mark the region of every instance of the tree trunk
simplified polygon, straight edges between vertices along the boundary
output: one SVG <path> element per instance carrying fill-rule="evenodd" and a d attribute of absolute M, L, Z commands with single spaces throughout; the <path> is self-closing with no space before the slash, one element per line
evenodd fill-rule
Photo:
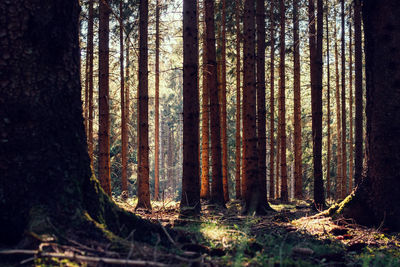
<path fill-rule="evenodd" d="M 7 55 L 0 77 L 3 82 L 0 115 L 0 128 L 4 130 L 2 134 L 2 146 L 0 152 L 0 193 L 0 243 L 14 245 L 23 237 L 24 232 L 31 232 L 40 235 L 55 236 L 61 239 L 60 233 L 72 232 L 86 240 L 92 237 L 101 242 L 107 243 L 116 240 L 115 234 L 126 236 L 136 228 L 135 240 L 156 243 L 151 240 L 154 233 L 161 234 L 161 242 L 165 244 L 166 237 L 162 229 L 127 212 L 116 206 L 104 192 L 91 172 L 89 155 L 88 155 L 82 114 L 79 57 L 78 21 L 80 8 L 78 1 L 53 1 L 46 3 L 35 1 L 19 0 L 0 3 L 0 10 L 14 9 L 16 13 L 3 13 L 8 31 L 1 38 L 0 43 L 6 42 L 10 45 L 2 48 L 2 55 Z M 18 27 L 9 27 L 12 25 L 21 25 Z"/>
<path fill-rule="evenodd" d="M 327 7 L 326 18 L 326 36 L 327 58 L 327 160 L 326 164 L 327 164 L 326 168 L 327 172 L 326 189 L 326 197 L 330 199 L 331 193 L 331 181 L 330 177 L 331 163 L 331 125 L 330 127 L 331 121 L 331 113 L 330 108 L 331 110 L 330 97 L 330 51 L 329 32 L 329 28 L 328 13 L 329 15 L 328 0 L 326 3 Z"/>
<path fill-rule="evenodd" d="M 201 180 L 201 190 L 200 195 L 202 199 L 210 199 L 209 170 L 209 144 L 210 122 L 209 115 L 210 117 L 209 108 L 210 99 L 209 95 L 209 91 L 207 87 L 207 45 L 205 15 L 205 5 L 204 3 L 203 21 L 204 19 L 203 30 L 203 47 L 202 62 L 203 66 L 202 73 L 203 82 L 202 87 L 202 146 L 202 159 L 201 157 L 202 164 L 201 171 L 202 169 Z"/>
<path fill-rule="evenodd" d="M 265 75 L 265 8 L 263 0 L 257 0 L 256 5 L 257 40 L 257 55 L 256 59 L 257 75 L 256 85 L 257 109 L 257 128 L 258 170 L 258 189 L 259 187 L 258 213 L 261 214 L 270 209 L 267 199 L 267 185 L 266 180 L 267 176 L 266 169 L 266 121 L 266 98 Z"/>
<path fill-rule="evenodd" d="M 197 6 L 195 0 L 184 0 L 183 5 L 183 45 L 184 49 L 183 54 L 183 140 L 183 164 L 182 193 L 180 207 L 180 212 L 184 215 L 200 213 L 200 191 L 199 147 L 199 108 L 198 77 L 198 36 L 197 13 Z"/>
<path fill-rule="evenodd" d="M 244 7 L 243 28 L 244 40 L 243 47 L 244 63 L 243 82 L 244 86 L 243 93 L 243 131 L 244 153 L 244 159 L 243 196 L 245 203 L 243 212 L 248 213 L 252 213 L 256 211 L 257 207 L 259 190 L 258 189 L 258 162 L 257 147 L 256 124 L 256 87 L 255 64 L 255 2 L 250 0 L 245 0 Z"/>
<path fill-rule="evenodd" d="M 274 199 L 275 195 L 274 170 L 274 158 L 275 140 L 274 135 L 275 109 L 274 105 L 275 105 L 274 101 L 275 95 L 274 88 L 275 78 L 275 33 L 274 8 L 275 0 L 270 0 L 270 27 L 271 51 L 270 74 L 270 165 L 269 163 L 270 171 L 270 186 L 269 195 L 270 199 Z"/>
<path fill-rule="evenodd" d="M 148 131 L 148 47 L 147 43 L 148 33 L 148 0 L 141 0 L 139 7 L 139 67 L 138 78 L 139 82 L 138 91 L 138 155 L 138 175 L 137 186 L 138 202 L 136 208 L 151 209 L 149 185 L 149 154 Z"/>
<path fill-rule="evenodd" d="M 129 140 L 130 134 L 129 135 L 130 121 L 130 85 L 129 87 L 130 79 L 130 59 L 129 55 L 130 43 L 129 36 L 127 33 L 126 39 L 126 43 L 125 47 L 126 51 L 125 50 L 126 55 L 125 74 L 125 96 L 124 100 L 125 104 L 125 115 L 126 131 L 126 135 L 127 149 L 129 155 L 130 148 L 130 144 Z M 129 163 L 128 165 L 129 161 L 128 159 L 127 166 L 127 175 L 128 177 Z M 129 189 L 127 185 L 128 194 L 129 196 Z"/>
<path fill-rule="evenodd" d="M 350 57 L 349 64 L 349 95 L 350 93 L 349 102 L 349 119 L 350 123 L 349 128 L 350 126 L 349 133 L 350 137 L 349 144 L 349 183 L 348 188 L 349 186 L 349 192 L 351 192 L 353 188 L 353 174 L 354 176 L 353 167 L 353 159 L 354 161 L 353 152 L 353 63 L 352 56 L 353 58 L 352 45 L 352 24 L 350 20 L 349 22 L 349 59 Z"/>
<path fill-rule="evenodd" d="M 99 138 L 99 148 L 98 171 L 99 180 L 104 191 L 111 197 L 110 165 L 110 129 L 109 106 L 109 14 L 110 12 L 107 0 L 100 2 L 99 7 L 99 130 L 98 134 Z"/>
<path fill-rule="evenodd" d="M 127 192 L 128 188 L 127 187 L 127 152 L 128 146 L 127 137 L 128 137 L 127 133 L 127 129 L 125 109 L 126 105 L 125 100 L 125 89 L 124 66 L 124 55 L 123 32 L 123 25 L 122 16 L 123 18 L 122 0 L 120 0 L 119 5 L 120 19 L 119 23 L 120 23 L 119 27 L 120 39 L 120 92 L 121 102 L 121 151 L 122 173 L 121 188 L 122 192 Z"/>
<path fill-rule="evenodd" d="M 214 14 L 214 1 L 210 0 L 205 0 L 206 31 L 207 45 L 207 72 L 206 70 L 207 77 L 206 81 L 210 99 L 210 123 L 211 145 L 212 155 L 211 153 L 212 163 L 212 180 L 211 201 L 217 204 L 224 205 L 224 201 L 222 177 L 221 142 L 220 110 L 217 80 L 217 65 L 216 58 L 215 37 Z"/>
<path fill-rule="evenodd" d="M 221 100 L 221 119 L 222 151 L 222 163 L 223 185 L 224 201 L 227 202 L 229 201 L 229 188 L 228 183 L 229 179 L 228 174 L 228 156 L 227 133 L 227 113 L 226 108 L 227 110 L 226 89 L 226 0 L 222 0 L 222 9 L 221 28 L 222 26 L 221 33 L 222 31 L 221 40 Z"/>
<path fill-rule="evenodd" d="M 280 190 L 281 192 L 281 200 L 284 202 L 288 202 L 287 170 L 286 155 L 286 118 L 285 95 L 285 13 L 286 9 L 284 0 L 279 0 L 280 6 L 280 69 L 279 96 L 279 114 L 280 120 L 279 124 L 280 132 L 280 164 L 281 186 Z"/>
<path fill-rule="evenodd" d="M 337 27 L 335 22 L 334 24 L 334 34 L 335 38 L 334 42 L 335 56 L 335 73 L 336 89 L 335 93 L 336 111 L 336 138 L 337 142 L 336 153 L 337 162 L 336 171 L 336 199 L 340 199 L 342 195 L 342 187 L 341 189 L 342 181 L 342 172 L 341 139 L 341 115 L 339 91 L 340 91 L 339 80 L 338 56 L 337 35 Z M 334 21 L 336 21 L 336 9 L 335 11 Z"/>
<path fill-rule="evenodd" d="M 400 41 L 400 23 L 398 19 L 400 15 L 400 7 L 397 1 L 389 0 L 381 1 L 363 1 L 363 17 L 365 38 L 367 95 L 367 103 L 366 107 L 367 117 L 367 169 L 366 176 L 359 186 L 356 192 L 344 209 L 345 216 L 354 218 L 358 223 L 386 227 L 393 231 L 400 231 L 400 225 L 400 181 L 399 177 L 400 169 L 399 153 L 400 149 L 400 143 L 398 137 L 400 133 L 399 99 L 400 83 L 400 70 L 394 66 L 400 65 L 400 54 L 397 48 Z"/>
<path fill-rule="evenodd" d="M 156 2 L 156 36 L 155 67 L 155 138 L 155 169 L 154 192 L 154 200 L 159 201 L 159 78 L 160 74 L 159 67 L 160 42 L 160 32 L 159 28 L 160 20 L 160 1 L 158 0 Z"/>
<path fill-rule="evenodd" d="M 241 162 L 240 164 L 241 158 L 241 139 L 240 135 L 241 127 L 241 79 L 240 74 L 241 76 L 241 67 L 240 44 L 241 40 L 240 23 L 240 8 L 241 0 L 236 0 L 235 14 L 236 30 L 236 122 L 235 145 L 235 161 L 236 165 L 235 172 L 235 185 L 236 199 L 241 199 L 242 195 L 241 194 L 241 181 L 240 176 Z"/>
<path fill-rule="evenodd" d="M 91 159 L 91 163 L 93 166 L 93 115 L 94 111 L 93 98 L 93 56 L 94 58 L 93 51 L 93 27 L 94 29 L 93 22 L 93 0 L 89 0 L 89 7 L 88 30 L 88 52 L 89 56 L 88 69 L 88 85 L 89 89 L 88 94 L 88 126 L 87 133 L 88 145 L 88 149 L 89 155 Z"/>
<path fill-rule="evenodd" d="M 347 194 L 347 166 L 346 143 L 346 88 L 346 84 L 345 73 L 346 69 L 345 67 L 346 63 L 345 58 L 345 16 L 344 12 L 345 12 L 344 4 L 345 0 L 341 0 L 341 21 L 342 25 L 341 40 L 341 95 L 341 110 L 342 108 L 341 117 L 341 122 L 342 126 L 341 129 L 342 131 L 341 136 L 341 140 L 342 144 L 341 146 L 342 152 L 341 150 L 342 160 L 342 173 L 341 198 L 344 198 Z"/>
<path fill-rule="evenodd" d="M 355 114 L 355 159 L 354 182 L 357 186 L 361 181 L 362 176 L 363 156 L 363 83 L 362 79 L 363 75 L 362 50 L 361 15 L 361 0 L 355 0 L 354 11 L 354 23 L 355 31 L 354 29 L 355 49 Z"/>
<path fill-rule="evenodd" d="M 303 199 L 302 186 L 302 156 L 301 133 L 301 105 L 300 64 L 300 54 L 299 49 L 300 45 L 299 34 L 299 27 L 298 4 L 298 0 L 293 0 L 293 18 L 294 56 L 294 121 L 294 181 L 295 179 L 294 197 L 298 199 Z"/>

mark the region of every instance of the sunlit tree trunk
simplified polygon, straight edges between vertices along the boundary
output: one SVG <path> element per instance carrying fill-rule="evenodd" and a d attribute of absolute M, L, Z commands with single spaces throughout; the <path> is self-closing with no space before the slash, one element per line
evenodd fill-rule
<path fill-rule="evenodd" d="M 200 195 L 202 199 L 210 199 L 209 170 L 209 140 L 210 134 L 209 104 L 210 102 L 209 91 L 207 87 L 207 41 L 206 34 L 205 11 L 205 5 L 204 3 L 203 21 L 204 19 L 203 28 L 203 39 L 202 70 L 202 77 L 203 81 L 202 86 L 202 140 L 202 146 L 201 160 L 202 164 L 201 169 L 201 190 Z"/>
<path fill-rule="evenodd" d="M 357 186 L 361 181 L 363 157 L 363 83 L 362 78 L 363 74 L 362 57 L 361 15 L 361 0 L 354 0 L 354 23 L 355 31 L 354 29 L 355 51 L 355 116 L 355 159 L 354 182 Z"/>
<path fill-rule="evenodd" d="M 298 4 L 298 0 L 293 0 L 293 20 L 294 62 L 294 160 L 294 178 L 295 182 L 294 187 L 294 197 L 300 200 L 303 196 L 302 189 L 302 165 L 301 124 L 301 100 L 300 77 L 300 54 L 299 49 L 300 45 L 299 34 L 299 27 Z"/>
<path fill-rule="evenodd" d="M 102 187 L 107 194 L 111 197 L 110 167 L 110 129 L 109 106 L 109 14 L 110 12 L 107 0 L 100 2 L 99 9 L 99 134 L 99 148 L 98 171 L 98 176 Z"/>
<path fill-rule="evenodd" d="M 155 158 L 154 160 L 155 164 L 154 197 L 155 201 L 159 200 L 159 78 L 160 74 L 159 67 L 160 42 L 160 32 L 159 28 L 160 18 L 160 1 L 158 0 L 156 2 L 156 41 L 155 60 L 155 138 Z"/>
<path fill-rule="evenodd" d="M 221 119 L 222 151 L 222 165 L 223 183 L 224 201 L 227 202 L 229 201 L 229 192 L 228 179 L 229 181 L 228 172 L 228 161 L 227 128 L 227 115 L 226 84 L 226 0 L 222 0 L 222 9 L 221 28 L 222 26 L 221 33 L 222 33 L 221 38 L 221 105 Z"/>
<path fill-rule="evenodd" d="M 286 124 L 285 89 L 285 15 L 286 9 L 284 0 L 279 0 L 280 6 L 280 65 L 279 70 L 280 74 L 279 87 L 279 115 L 280 119 L 279 123 L 280 133 L 280 165 L 281 185 L 280 189 L 281 195 L 281 200 L 287 203 L 288 199 L 287 172 L 286 153 Z"/>
<path fill-rule="evenodd" d="M 147 42 L 148 34 L 148 0 L 141 0 L 139 6 L 139 61 L 138 63 L 139 67 L 138 78 L 139 82 L 138 91 L 138 155 L 138 173 L 137 186 L 138 202 L 136 208 L 151 209 L 149 185 L 149 153 L 148 130 L 148 40 Z"/>
<path fill-rule="evenodd" d="M 274 199 L 275 195 L 274 171 L 275 140 L 274 136 L 275 108 L 275 94 L 274 90 L 275 76 L 275 33 L 274 12 L 275 0 L 270 0 L 270 31 L 271 53 L 270 58 L 271 56 L 270 67 L 270 161 L 269 165 L 270 171 L 270 186 L 269 195 L 270 199 Z"/>
<path fill-rule="evenodd" d="M 240 23 L 240 10 L 241 0 L 236 0 L 235 15 L 236 37 L 236 122 L 235 145 L 235 161 L 236 165 L 235 172 L 235 185 L 236 199 L 241 199 L 241 180 L 240 176 L 241 172 L 240 173 L 241 167 L 241 139 L 240 135 L 241 129 L 241 89 L 240 91 L 241 85 L 241 65 L 240 44 L 241 40 Z"/>
<path fill-rule="evenodd" d="M 129 154 L 129 150 L 130 144 L 129 140 L 130 134 L 129 135 L 130 121 L 130 85 L 129 87 L 130 81 L 130 54 L 129 56 L 130 50 L 130 43 L 129 36 L 127 33 L 125 46 L 126 52 L 125 50 L 126 55 L 125 60 L 126 60 L 125 67 L 125 89 L 124 87 L 125 92 L 125 96 L 124 100 L 125 104 L 125 121 L 127 129 L 126 130 L 126 137 L 128 156 Z M 127 177 L 128 175 L 129 165 L 127 162 Z M 127 185 L 127 189 L 129 192 L 129 189 Z"/>
<path fill-rule="evenodd" d="M 184 46 L 183 55 L 183 170 L 181 203 L 180 201 L 181 214 L 200 214 L 200 192 L 199 148 L 199 108 L 198 77 L 198 38 L 197 9 L 196 0 L 184 0 L 183 5 L 183 48 Z"/>
<path fill-rule="evenodd" d="M 209 91 L 210 103 L 210 124 L 211 144 L 212 178 L 211 201 L 218 204 L 223 205 L 224 201 L 222 177 L 221 140 L 220 111 L 219 97 L 218 93 L 216 52 L 215 43 L 214 7 L 214 0 L 205 0 L 206 31 L 207 45 L 207 68 L 206 72 L 207 76 L 206 80 L 207 82 L 207 87 Z"/>
<path fill-rule="evenodd" d="M 126 113 L 125 106 L 126 108 L 125 97 L 125 89 L 124 66 L 124 54 L 123 31 L 123 24 L 122 20 L 123 14 L 122 4 L 122 0 L 119 2 L 120 22 L 119 20 L 120 48 L 120 91 L 121 105 L 120 103 L 121 109 L 121 153 L 122 171 L 121 188 L 122 192 L 127 192 L 127 150 L 128 148 L 126 116 L 125 111 Z"/>

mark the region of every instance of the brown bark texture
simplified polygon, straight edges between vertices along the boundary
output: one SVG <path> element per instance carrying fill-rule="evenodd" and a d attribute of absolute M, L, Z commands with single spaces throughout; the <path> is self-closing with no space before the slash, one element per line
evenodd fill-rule
<path fill-rule="evenodd" d="M 236 4 L 235 11 L 236 40 L 236 122 L 235 145 L 235 187 L 236 199 L 241 199 L 241 178 L 240 174 L 241 166 L 241 138 L 240 134 L 241 130 L 241 73 L 241 65 L 240 44 L 241 40 L 240 23 L 240 8 L 241 0 L 236 0 L 235 3 Z"/>
<path fill-rule="evenodd" d="M 271 55 L 270 56 L 271 59 L 270 64 L 270 154 L 269 171 L 270 169 L 269 198 L 274 200 L 275 196 L 275 191 L 274 172 L 275 140 L 274 136 L 275 132 L 274 126 L 275 122 L 275 94 L 274 90 L 275 78 L 275 27 L 274 18 L 275 0 L 270 0 L 270 31 L 271 47 L 270 51 Z"/>
<path fill-rule="evenodd" d="M 159 145 L 160 147 L 159 138 L 159 83 L 160 73 L 159 66 L 160 44 L 160 1 L 158 0 L 156 2 L 156 37 L 155 66 L 155 138 L 155 165 L 154 194 L 154 198 L 156 201 L 159 200 Z"/>
<path fill-rule="evenodd" d="M 138 89 L 138 161 L 138 175 L 137 186 L 138 202 L 136 208 L 151 209 L 149 183 L 149 146 L 148 135 L 149 131 L 148 118 L 148 47 L 148 39 L 148 0 L 141 0 L 139 7 L 139 65 L 138 78 L 139 82 Z"/>
<path fill-rule="evenodd" d="M 199 148 L 199 103 L 198 80 L 198 37 L 197 14 L 197 6 L 195 0 L 184 0 L 183 5 L 183 96 L 183 166 L 182 189 L 182 193 L 180 206 L 182 215 L 196 214 L 200 214 L 200 183 Z"/>
<path fill-rule="evenodd" d="M 341 198 L 345 198 L 347 194 L 347 161 L 346 138 L 346 134 L 347 130 L 346 123 L 346 71 L 345 47 L 346 45 L 345 36 L 345 6 L 344 4 L 345 0 L 341 0 L 341 25 L 342 29 L 341 34 L 341 110 L 342 108 L 341 115 L 341 131 L 342 129 L 341 138 L 341 143 L 342 141 L 341 149 L 342 163 L 341 168 L 342 166 L 342 171 Z"/>
<path fill-rule="evenodd" d="M 349 141 L 349 183 L 348 188 L 349 186 L 349 191 L 350 193 L 353 189 L 353 179 L 354 173 L 353 169 L 354 165 L 353 142 L 354 141 L 353 136 L 353 58 L 352 37 L 353 39 L 352 32 L 352 24 L 350 20 L 349 22 L 349 96 L 349 129 L 349 136 L 350 134 Z"/>
<path fill-rule="evenodd" d="M 331 193 L 331 178 L 330 174 L 331 168 L 331 113 L 331 107 L 330 90 L 331 92 L 330 85 L 330 79 L 331 81 L 330 72 L 330 52 L 329 29 L 329 24 L 328 15 L 329 11 L 325 13 L 326 19 L 326 37 L 327 59 L 327 156 L 326 169 L 327 173 L 326 186 L 326 197 L 330 199 Z M 325 4 L 328 5 L 328 1 Z M 329 10 L 328 6 L 327 6 L 327 10 Z"/>

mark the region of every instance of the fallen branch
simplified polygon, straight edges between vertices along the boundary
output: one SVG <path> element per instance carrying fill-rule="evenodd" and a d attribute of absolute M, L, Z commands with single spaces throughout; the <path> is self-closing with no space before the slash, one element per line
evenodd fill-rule
<path fill-rule="evenodd" d="M 102 263 L 119 265 L 136 266 L 143 266 L 166 267 L 170 265 L 168 265 L 161 263 L 149 261 L 134 260 L 120 259 L 100 257 L 95 257 L 85 256 L 73 254 L 53 253 L 49 252 L 41 252 L 34 250 L 1 250 L 0 255 L 34 255 L 37 257 L 59 258 L 72 260 L 79 261 L 95 263 Z"/>

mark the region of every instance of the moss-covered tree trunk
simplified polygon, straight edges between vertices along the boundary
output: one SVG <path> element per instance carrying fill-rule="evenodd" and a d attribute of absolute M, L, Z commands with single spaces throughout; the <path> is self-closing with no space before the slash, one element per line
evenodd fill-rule
<path fill-rule="evenodd" d="M 101 224 L 116 234 L 127 235 L 134 229 L 141 229 L 134 234 L 136 240 L 157 242 L 156 232 L 162 234 L 162 229 L 121 210 L 105 194 L 96 179 L 92 178 L 82 115 L 78 31 L 79 6 L 78 1 L 55 0 L 44 4 L 38 1 L 18 0 L 0 3 L 1 25 L 6 25 L 0 38 L 2 57 L 2 62 L 0 76 L 2 89 L 0 115 L 1 142 L 0 157 L 0 243 L 11 244 L 18 242 L 26 231 L 38 234 L 47 233 L 61 233 L 54 228 L 72 228 L 76 235 L 83 234 L 90 235 L 90 229 L 102 230 L 95 225 Z"/>

